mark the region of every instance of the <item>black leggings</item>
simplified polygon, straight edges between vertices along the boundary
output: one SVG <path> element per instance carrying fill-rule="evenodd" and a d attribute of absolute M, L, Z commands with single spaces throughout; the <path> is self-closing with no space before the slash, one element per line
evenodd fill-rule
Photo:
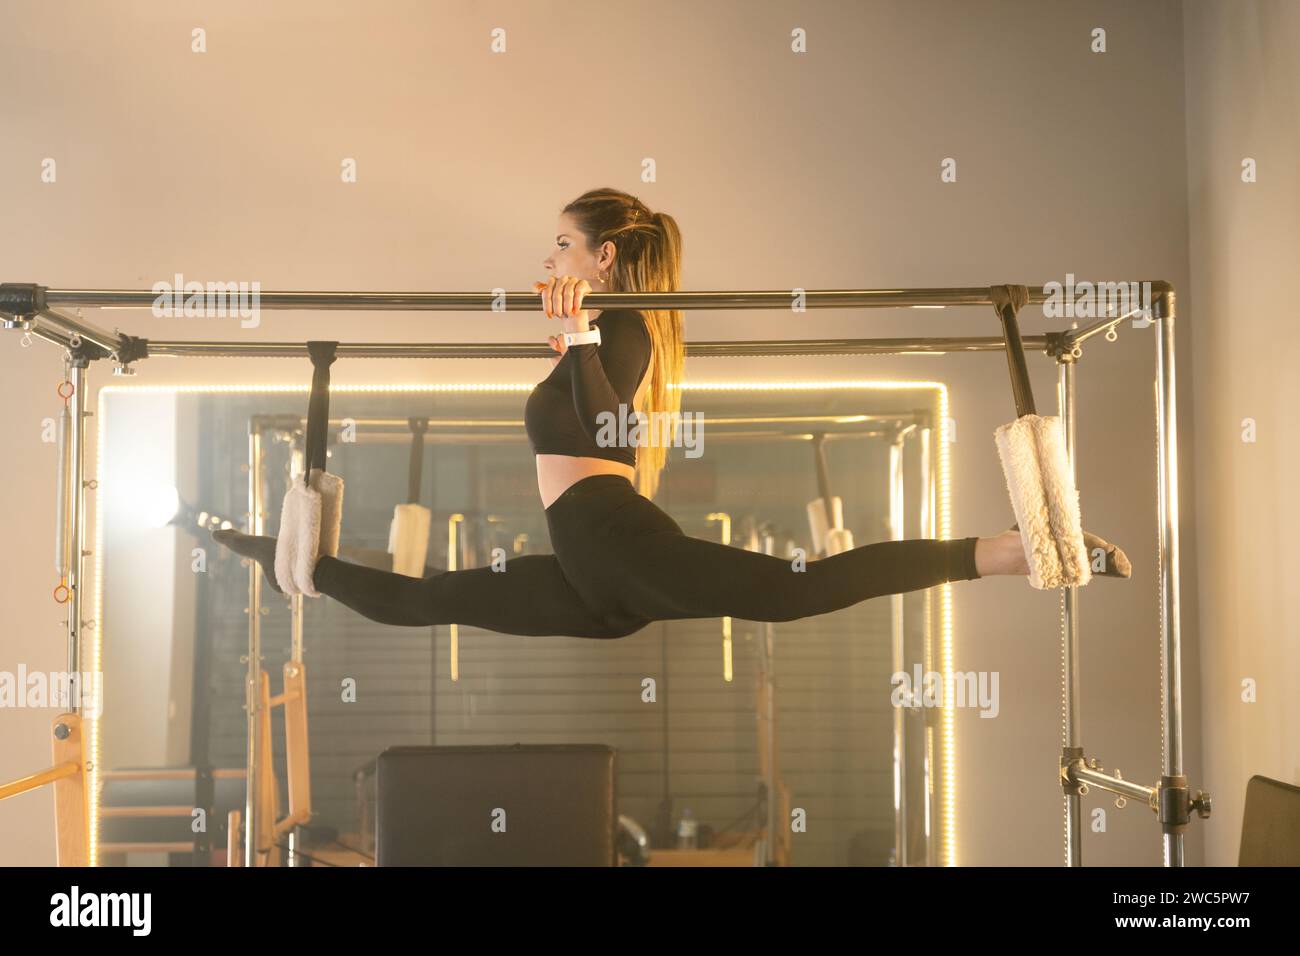
<path fill-rule="evenodd" d="M 948 540 L 920 539 L 870 544 L 819 560 L 809 560 L 801 571 L 788 560 L 686 535 L 676 522 L 619 475 L 602 474 L 582 478 L 559 496 L 545 512 L 555 554 L 510 557 L 500 572 L 489 567 L 435 572 L 420 579 L 326 557 L 320 559 L 313 579 L 318 590 L 373 620 L 392 625 L 423 626 L 455 623 L 513 635 L 615 638 L 630 635 L 654 621 L 728 616 L 751 621 L 788 621 L 835 611 L 876 596 L 913 591 L 952 581 L 978 578 L 974 558 L 975 538 Z"/>

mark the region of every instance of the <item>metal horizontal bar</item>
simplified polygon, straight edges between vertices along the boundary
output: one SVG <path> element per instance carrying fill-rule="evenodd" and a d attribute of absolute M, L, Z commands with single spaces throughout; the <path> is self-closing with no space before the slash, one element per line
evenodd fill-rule
<path fill-rule="evenodd" d="M 1139 317 L 1144 310 L 1139 307 L 1117 317 L 1103 319 L 1083 329 L 1073 329 L 1066 332 L 1067 344 L 1071 347 L 1087 340 L 1095 335 L 1113 328 L 1121 322 L 1125 320 Z"/>
<path fill-rule="evenodd" d="M 687 357 L 712 357 L 801 355 L 933 353 L 1006 350 L 1004 340 L 997 336 L 983 337 L 909 339 L 905 338 L 731 341 L 687 342 Z M 480 343 L 340 343 L 335 354 L 342 357 L 397 358 L 532 358 L 554 356 L 556 352 L 544 343 Z M 148 346 L 150 356 L 275 357 L 305 357 L 308 353 L 304 342 L 274 342 L 174 341 L 150 340 Z M 1025 348 L 1046 351 L 1049 342 L 1046 335 L 1022 337 Z"/>
<path fill-rule="evenodd" d="M 43 319 L 38 318 L 33 320 L 32 326 L 28 330 L 32 336 L 36 337 L 65 349 L 69 349 L 73 346 L 71 339 L 52 328 Z"/>
<path fill-rule="evenodd" d="M 1136 783 L 1115 778 L 1103 772 L 1084 767 L 1072 766 L 1069 771 L 1073 782 L 1084 783 L 1123 796 L 1139 800 L 1150 806 L 1156 792 L 1154 788 L 1146 787 Z"/>
<path fill-rule="evenodd" d="M 449 431 L 427 436 L 426 444 L 430 446 L 447 445 L 518 445 L 524 443 L 521 433 L 490 433 Z M 707 441 L 789 441 L 810 442 L 814 436 L 808 432 L 787 432 L 765 429 L 720 431 L 713 428 L 707 432 Z M 409 448 L 411 437 L 394 432 L 360 432 L 353 441 L 346 444 L 357 446 L 390 445 Z M 842 432 L 834 432 L 824 435 L 827 440 L 893 437 L 899 434 L 899 429 L 884 429 L 874 427 Z M 523 424 L 521 420 L 516 426 L 520 430 Z"/>
<path fill-rule="evenodd" d="M 806 308 L 868 308 L 992 306 L 988 287 L 950 288 L 731 291 L 591 293 L 583 299 L 591 309 L 616 308 L 704 310 L 733 309 L 790 309 L 796 296 Z M 541 310 L 541 295 L 533 292 L 395 292 L 305 291 L 263 292 L 258 289 L 244 292 L 249 307 L 274 310 L 428 311 L 433 310 L 474 311 Z M 47 307 L 151 308 L 162 300 L 183 302 L 190 296 L 183 291 L 162 293 L 152 291 L 45 289 L 44 296 Z M 1046 291 L 1048 284 L 1028 285 L 1030 304 L 1041 304 L 1054 296 Z M 236 283 L 212 283 L 220 289 L 212 293 L 215 301 L 236 302 L 236 292 L 228 288 Z M 1163 295 L 1170 287 L 1163 281 L 1149 281 L 1153 295 Z M 193 292 L 195 299 L 206 297 L 207 293 Z"/>
<path fill-rule="evenodd" d="M 67 350 L 73 349 L 77 343 L 75 339 L 80 338 L 110 353 L 116 352 L 122 340 L 119 334 L 109 332 L 75 318 L 48 309 L 40 311 L 30 318 L 26 331 L 33 336 L 56 345 Z"/>
<path fill-rule="evenodd" d="M 987 287 L 959 288 L 856 290 L 797 290 L 606 293 L 590 293 L 583 300 L 592 309 L 623 308 L 703 310 L 748 308 L 789 310 L 796 295 L 807 308 L 837 308 L 992 305 Z M 428 311 L 433 310 L 477 311 L 541 310 L 542 296 L 534 292 L 351 292 L 305 291 L 261 292 L 245 292 L 250 307 L 278 310 Z M 48 307 L 151 308 L 161 301 L 185 301 L 190 295 L 147 291 L 46 289 L 45 300 Z M 1048 296 L 1038 287 L 1030 287 L 1030 302 L 1044 302 Z M 236 291 L 213 292 L 229 302 L 236 303 Z M 201 302 L 207 293 L 194 292 L 192 297 Z"/>
<path fill-rule="evenodd" d="M 105 330 L 76 318 L 64 315 L 51 309 L 39 312 L 37 321 L 47 328 L 52 325 L 57 331 L 69 336 L 76 335 L 108 352 L 114 352 L 118 349 L 121 339 L 119 335 Z"/>
<path fill-rule="evenodd" d="M 826 426 L 841 424 L 880 423 L 902 424 L 916 418 L 914 413 L 880 414 L 833 413 L 813 416 L 753 416 L 727 417 L 709 416 L 709 425 L 732 424 Z M 523 425 L 523 419 L 438 418 L 419 416 L 428 429 L 476 427 L 498 427 L 516 429 Z M 409 420 L 402 418 L 331 417 L 328 421 L 329 426 L 351 425 L 359 428 L 394 428 L 402 438 L 410 439 Z M 251 421 L 257 428 L 280 430 L 290 420 L 301 426 L 307 422 L 306 416 L 254 416 Z M 684 388 L 689 391 L 689 383 Z"/>
<path fill-rule="evenodd" d="M 686 348 L 687 356 L 718 357 L 781 355 L 886 354 L 941 354 L 952 352 L 1005 351 L 1005 342 L 1001 336 L 976 337 L 885 338 L 796 340 L 760 340 L 688 342 Z M 1047 335 L 1021 336 L 1025 348 L 1046 351 L 1049 343 Z"/>

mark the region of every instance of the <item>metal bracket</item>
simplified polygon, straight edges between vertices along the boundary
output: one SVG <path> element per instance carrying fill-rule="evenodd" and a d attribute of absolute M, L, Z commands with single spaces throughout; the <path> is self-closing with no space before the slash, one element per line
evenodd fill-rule
<path fill-rule="evenodd" d="M 1081 795 L 1087 789 L 1071 779 L 1070 770 L 1075 764 L 1084 765 L 1083 747 L 1063 747 L 1060 758 L 1060 783 L 1065 794 Z"/>
<path fill-rule="evenodd" d="M 1185 775 L 1163 775 L 1158 785 L 1158 813 L 1163 832 L 1170 834 L 1178 834 L 1184 832 L 1194 810 L 1200 819 L 1208 819 L 1211 813 L 1212 801 L 1210 794 L 1200 789 L 1192 796 Z"/>
<path fill-rule="evenodd" d="M 133 376 L 137 374 L 130 364 L 138 360 L 149 357 L 148 340 L 144 338 L 132 336 L 115 329 L 116 334 L 120 337 L 120 343 L 117 349 L 111 353 L 111 357 L 116 364 L 112 374 L 116 376 Z"/>
<path fill-rule="evenodd" d="M 148 340 L 142 337 L 135 337 L 115 329 L 121 340 L 120 344 L 114 355 L 115 359 L 123 368 L 138 360 L 149 357 Z"/>
<path fill-rule="evenodd" d="M 68 351 L 72 359 L 72 366 L 80 368 L 87 368 L 91 362 L 112 357 L 112 353 L 98 345 L 85 339 L 79 335 L 73 335 L 72 344 Z"/>
<path fill-rule="evenodd" d="M 46 287 L 30 283 L 0 283 L 0 312 L 17 320 L 26 320 L 46 309 Z M 10 319 L 6 318 L 6 327 L 17 327 L 10 324 Z"/>
<path fill-rule="evenodd" d="M 1049 332 L 1044 335 L 1047 340 L 1046 353 L 1060 364 L 1076 363 L 1083 356 L 1082 346 L 1072 341 L 1070 329 L 1066 331 Z"/>

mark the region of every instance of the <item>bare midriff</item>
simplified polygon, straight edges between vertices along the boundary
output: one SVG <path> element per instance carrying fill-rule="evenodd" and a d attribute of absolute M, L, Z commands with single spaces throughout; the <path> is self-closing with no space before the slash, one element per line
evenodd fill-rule
<path fill-rule="evenodd" d="M 593 475 L 610 474 L 621 475 L 635 485 L 635 467 L 620 462 L 597 458 L 550 454 L 535 454 L 538 486 L 543 508 L 548 508 L 561 494 L 578 481 Z M 648 386 L 651 371 L 648 367 L 633 399 L 633 409 L 641 409 L 644 394 Z"/>
<path fill-rule="evenodd" d="M 621 475 L 630 482 L 634 482 L 635 471 L 633 467 L 622 463 L 603 459 L 550 454 L 536 455 L 538 487 L 543 507 L 547 508 L 566 490 L 581 479 L 594 475 L 609 474 Z"/>

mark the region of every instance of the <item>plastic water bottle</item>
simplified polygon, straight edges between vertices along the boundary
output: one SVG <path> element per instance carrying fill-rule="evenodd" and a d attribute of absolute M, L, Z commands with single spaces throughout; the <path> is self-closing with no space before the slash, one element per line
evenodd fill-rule
<path fill-rule="evenodd" d="M 679 821 L 677 832 L 677 849 L 697 849 L 697 835 L 698 823 L 693 816 L 690 807 L 684 809 L 683 813 Z"/>

